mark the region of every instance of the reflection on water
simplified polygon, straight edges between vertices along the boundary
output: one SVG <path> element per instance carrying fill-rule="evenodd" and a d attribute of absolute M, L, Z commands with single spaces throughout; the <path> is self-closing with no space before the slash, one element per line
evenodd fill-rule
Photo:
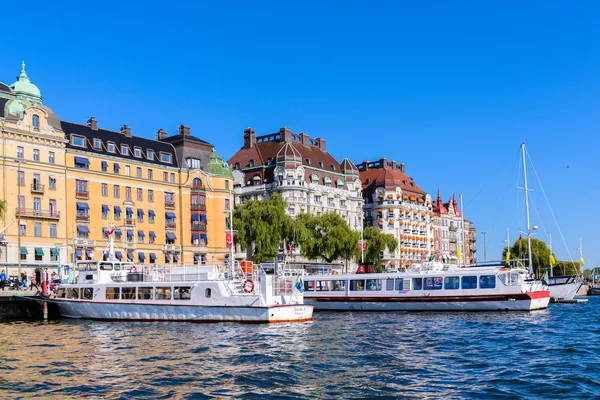
<path fill-rule="evenodd" d="M 595 397 L 600 343 L 598 338 L 600 299 L 592 298 L 589 304 L 571 305 L 552 305 L 549 310 L 527 313 L 317 313 L 313 323 L 262 325 L 107 322 L 64 320 L 45 323 L 3 323 L 0 341 L 0 394 L 2 398 L 56 397 L 160 398 L 181 397 L 310 398 L 387 397 L 391 398 L 590 397 Z"/>

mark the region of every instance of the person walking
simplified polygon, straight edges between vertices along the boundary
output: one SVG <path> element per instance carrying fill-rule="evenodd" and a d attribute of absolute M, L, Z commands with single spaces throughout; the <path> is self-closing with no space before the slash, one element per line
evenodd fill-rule
<path fill-rule="evenodd" d="M 0 272 L 0 288 L 3 292 L 5 289 L 6 282 L 7 280 L 7 276 L 4 269 Z"/>
<path fill-rule="evenodd" d="M 23 290 L 27 290 L 27 275 L 24 271 L 21 275 L 21 289 Z"/>
<path fill-rule="evenodd" d="M 33 287 L 37 287 L 37 282 L 35 273 L 34 275 L 33 273 L 30 280 L 30 284 L 29 289 L 32 290 L 35 288 Z"/>

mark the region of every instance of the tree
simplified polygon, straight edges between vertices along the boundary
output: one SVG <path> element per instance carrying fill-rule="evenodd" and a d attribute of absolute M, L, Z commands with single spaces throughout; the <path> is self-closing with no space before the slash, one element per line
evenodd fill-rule
<path fill-rule="evenodd" d="M 366 247 L 364 255 L 365 263 L 374 263 L 376 272 L 382 272 L 383 268 L 379 265 L 380 257 L 380 253 L 387 248 L 390 253 L 392 253 L 398 248 L 398 241 L 389 235 L 383 234 L 377 229 L 373 227 L 367 227 L 363 233 L 364 239 L 366 242 Z"/>
<path fill-rule="evenodd" d="M 579 262 L 561 261 L 560 260 L 552 267 L 552 272 L 553 276 L 570 275 L 578 275 L 581 270 L 581 266 Z"/>
<path fill-rule="evenodd" d="M 234 241 L 240 244 L 242 250 L 249 249 L 250 257 L 254 261 L 258 263 L 271 260 L 276 256 L 280 245 L 286 237 L 290 237 L 293 230 L 293 222 L 290 216 L 286 215 L 287 203 L 277 194 L 272 196 L 269 200 L 251 200 L 237 207 L 233 213 L 233 228 L 238 231 Z"/>
<path fill-rule="evenodd" d="M 3 218 L 5 214 L 7 207 L 7 201 L 5 200 L 0 200 L 0 218 Z"/>
<path fill-rule="evenodd" d="M 545 245 L 547 244 L 539 239 L 531 238 L 532 250 L 532 266 L 534 274 L 538 276 L 544 273 L 544 271 L 550 268 L 551 250 Z M 522 260 L 528 260 L 528 243 L 527 239 L 522 238 L 516 240 L 510 250 L 510 257 L 513 261 L 515 259 Z M 507 247 L 505 247 L 502 255 L 502 259 L 506 259 L 506 255 Z M 528 261 L 525 261 L 525 266 L 528 266 Z"/>

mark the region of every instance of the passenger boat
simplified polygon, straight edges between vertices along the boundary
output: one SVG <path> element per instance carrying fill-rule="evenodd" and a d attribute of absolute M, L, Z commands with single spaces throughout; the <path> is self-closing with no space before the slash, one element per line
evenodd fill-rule
<path fill-rule="evenodd" d="M 75 264 L 76 283 L 60 285 L 54 298 L 48 300 L 57 305 L 61 317 L 103 320 L 220 322 L 260 323 L 303 322 L 312 320 L 313 306 L 303 304 L 300 278 L 275 275 L 275 268 L 265 268 L 255 265 L 253 271 L 233 271 L 221 272 L 218 266 L 182 266 L 154 265 L 138 266 L 130 262 L 122 262 L 109 256 L 110 261 L 80 261 Z"/>
<path fill-rule="evenodd" d="M 552 301 L 562 300 L 566 299 L 571 301 L 575 296 L 579 290 L 583 283 L 583 281 L 580 276 L 574 275 L 569 276 L 556 276 L 548 278 L 548 285 Z"/>
<path fill-rule="evenodd" d="M 400 272 L 336 275 L 314 275 L 304 276 L 304 295 L 305 303 L 314 305 L 316 310 L 359 311 L 523 311 L 543 309 L 549 305 L 550 294 L 546 287 L 537 282 L 532 283 L 526 282 L 527 270 L 523 268 L 510 268 L 500 265 L 454 268 L 446 266 L 439 262 L 433 261 L 412 266 L 407 272 Z"/>

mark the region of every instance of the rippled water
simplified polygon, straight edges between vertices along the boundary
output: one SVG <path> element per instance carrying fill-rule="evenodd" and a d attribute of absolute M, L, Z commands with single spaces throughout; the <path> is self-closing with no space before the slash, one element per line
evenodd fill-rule
<path fill-rule="evenodd" d="M 15 322 L 0 324 L 0 398 L 210 398 L 215 397 L 254 398 L 518 398 L 600 398 L 600 392 L 600 309 L 600 298 L 593 296 L 587 304 L 557 304 L 544 311 L 525 313 L 315 313 L 314 323 L 299 324 L 257 325 L 172 323 L 130 323 L 63 320 L 45 323 Z"/>

